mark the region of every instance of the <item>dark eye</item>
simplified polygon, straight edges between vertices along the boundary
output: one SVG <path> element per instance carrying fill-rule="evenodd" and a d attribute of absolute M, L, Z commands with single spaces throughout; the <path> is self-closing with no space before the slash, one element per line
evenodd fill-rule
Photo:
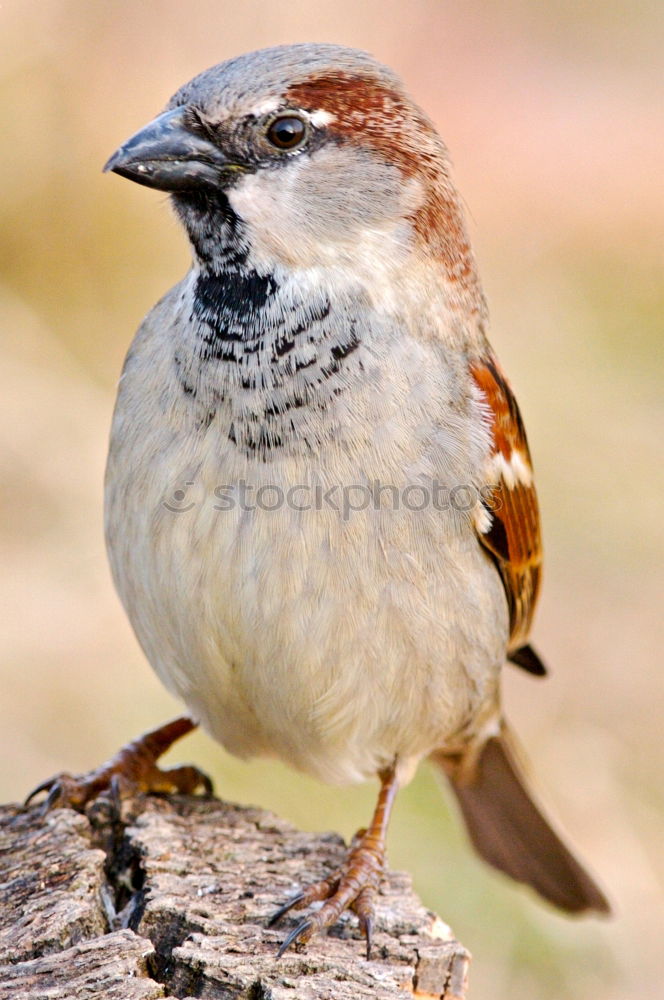
<path fill-rule="evenodd" d="M 267 130 L 267 138 L 272 145 L 281 150 L 292 150 L 300 146 L 304 141 L 307 135 L 307 128 L 303 120 L 291 115 L 278 118 L 271 122 Z"/>

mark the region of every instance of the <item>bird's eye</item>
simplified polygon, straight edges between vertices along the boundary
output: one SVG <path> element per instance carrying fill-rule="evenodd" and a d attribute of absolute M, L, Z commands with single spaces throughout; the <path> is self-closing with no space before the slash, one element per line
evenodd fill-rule
<path fill-rule="evenodd" d="M 287 115 L 274 119 L 270 124 L 266 133 L 268 141 L 278 149 L 286 151 L 293 150 L 302 145 L 307 136 L 307 127 L 303 120 L 293 115 Z"/>

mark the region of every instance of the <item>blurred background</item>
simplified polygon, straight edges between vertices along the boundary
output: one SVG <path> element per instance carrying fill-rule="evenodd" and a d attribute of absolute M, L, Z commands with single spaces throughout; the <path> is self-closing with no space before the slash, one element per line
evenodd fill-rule
<path fill-rule="evenodd" d="M 390 864 L 410 871 L 425 902 L 440 913 L 474 954 L 471 997 L 498 1000 L 633 1000 L 664 996 L 664 933 L 662 599 L 664 594 L 663 431 L 662 283 L 664 204 L 663 82 L 664 6 L 656 0 L 460 2 L 449 0 L 242 0 L 142 0 L 5 0 L 0 8 L 0 123 L 2 140 L 0 315 L 3 366 L 0 396 L 2 660 L 0 664 L 0 800 L 17 799 L 55 770 L 84 770 L 112 753 L 120 743 L 180 711 L 145 663 L 111 586 L 102 539 L 102 476 L 115 385 L 126 348 L 144 313 L 188 267 L 188 249 L 164 196 L 100 173 L 102 164 L 119 143 L 158 112 L 175 89 L 200 69 L 237 53 L 278 42 L 326 40 L 367 48 L 402 74 L 415 98 L 429 111 L 450 147 L 491 309 L 494 343 L 515 387 L 528 425 L 541 494 L 546 552 L 545 586 L 533 638 L 552 669 L 544 684 L 507 667 L 506 708 L 532 760 L 543 797 L 608 891 L 616 911 L 611 921 L 562 918 L 478 862 L 427 765 L 399 799 L 390 839 Z M 200 734 L 173 752 L 173 759 L 193 759 L 213 775 L 220 795 L 273 808 L 308 830 L 337 829 L 347 836 L 369 819 L 374 787 L 331 791 L 272 762 L 238 763 Z"/>

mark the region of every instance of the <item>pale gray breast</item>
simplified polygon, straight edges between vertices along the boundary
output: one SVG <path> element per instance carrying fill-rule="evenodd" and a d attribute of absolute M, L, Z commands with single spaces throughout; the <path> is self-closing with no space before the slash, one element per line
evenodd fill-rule
<path fill-rule="evenodd" d="M 475 482 L 489 443 L 478 412 L 438 343 L 416 337 L 368 308 L 361 297 L 281 284 L 275 279 L 246 273 L 231 286 L 206 283 L 195 272 L 154 310 L 130 352 L 114 422 L 107 493 L 109 547 L 116 583 L 140 640 L 159 675 L 235 753 L 271 750 L 303 767 L 317 745 L 319 775 L 336 760 L 340 773 L 354 778 L 400 750 L 406 755 L 425 752 L 428 728 L 457 727 L 483 692 L 484 663 L 497 664 L 503 635 L 494 622 L 505 616 L 498 577 L 473 542 L 470 524 L 448 511 L 401 512 L 396 516 L 368 508 L 344 520 L 343 510 L 226 511 L 214 509 L 216 486 L 277 484 L 285 495 L 289 485 L 319 480 L 327 486 L 385 485 L 380 502 L 390 504 L 390 492 L 437 478 L 443 488 Z M 182 514 L 165 509 L 163 502 L 185 478 L 194 482 L 194 509 Z M 426 697 L 422 703 L 410 696 L 418 670 Z M 412 715 L 393 720 L 392 704 L 409 704 Z M 353 693 L 360 671 L 365 680 L 361 697 Z M 343 751 L 328 751 L 333 736 Z M 294 732 L 309 736 L 295 747 Z M 298 719 L 281 731 L 280 720 Z"/>

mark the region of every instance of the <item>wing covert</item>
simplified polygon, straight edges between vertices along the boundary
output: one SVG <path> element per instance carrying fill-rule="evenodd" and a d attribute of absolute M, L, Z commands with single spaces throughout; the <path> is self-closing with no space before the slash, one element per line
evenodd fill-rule
<path fill-rule="evenodd" d="M 495 358 L 488 356 L 471 365 L 471 373 L 489 409 L 493 439 L 493 450 L 486 470 L 486 482 L 491 499 L 484 504 L 488 517 L 478 528 L 479 540 L 494 561 L 500 573 L 507 597 L 510 619 L 509 653 L 517 654 L 526 642 L 531 625 L 540 583 L 542 556 L 539 511 L 531 461 L 524 427 L 515 397 Z"/>

